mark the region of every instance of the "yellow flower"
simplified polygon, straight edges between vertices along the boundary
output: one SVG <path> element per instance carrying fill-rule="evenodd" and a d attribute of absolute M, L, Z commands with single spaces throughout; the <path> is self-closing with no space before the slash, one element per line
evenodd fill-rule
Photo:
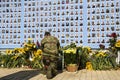
<path fill-rule="evenodd" d="M 120 40 L 118 40 L 117 43 L 120 43 Z"/>
<path fill-rule="evenodd" d="M 77 64 L 68 64 L 68 66 L 77 66 Z"/>
<path fill-rule="evenodd" d="M 13 51 L 13 52 L 18 53 L 25 53 L 25 50 L 22 48 L 15 48 Z"/>
<path fill-rule="evenodd" d="M 29 51 L 29 48 L 27 47 L 22 48 L 25 50 L 23 51 Z"/>
<path fill-rule="evenodd" d="M 28 40 L 34 40 L 32 38 L 28 38 Z"/>
<path fill-rule="evenodd" d="M 37 52 L 40 54 L 42 54 L 42 50 L 38 49 Z"/>
<path fill-rule="evenodd" d="M 76 48 L 72 48 L 71 52 L 74 54 L 76 54 L 77 49 Z"/>
<path fill-rule="evenodd" d="M 101 51 L 96 54 L 97 57 L 101 56 L 105 57 L 106 55 L 107 54 L 103 51 Z"/>
<path fill-rule="evenodd" d="M 63 51 L 65 52 L 63 53 L 70 53 L 70 50 L 68 49 Z"/>
<path fill-rule="evenodd" d="M 69 48 L 66 50 L 64 50 L 64 53 L 69 53 L 76 54 L 76 48 Z"/>
<path fill-rule="evenodd" d="M 13 51 L 8 49 L 6 50 L 6 54 L 9 54 L 7 55 L 12 54 Z"/>
<path fill-rule="evenodd" d="M 85 47 L 83 48 L 88 50 L 88 52 L 91 52 L 91 48 L 89 47 Z"/>
<path fill-rule="evenodd" d="M 22 53 L 26 53 L 22 47 L 20 51 Z"/>
<path fill-rule="evenodd" d="M 120 40 L 119 40 L 115 43 L 115 47 L 120 47 Z"/>
<path fill-rule="evenodd" d="M 14 56 L 10 59 L 15 59 L 16 60 L 19 56 L 20 55 L 16 55 Z"/>
<path fill-rule="evenodd" d="M 35 57 L 40 56 L 42 54 L 42 50 L 38 49 L 38 50 L 34 52 Z"/>
<path fill-rule="evenodd" d="M 87 62 L 86 65 L 86 69 L 89 70 L 93 70 L 93 68 L 91 62 Z"/>
<path fill-rule="evenodd" d="M 26 44 L 27 47 L 32 47 L 34 45 L 30 44 Z"/>

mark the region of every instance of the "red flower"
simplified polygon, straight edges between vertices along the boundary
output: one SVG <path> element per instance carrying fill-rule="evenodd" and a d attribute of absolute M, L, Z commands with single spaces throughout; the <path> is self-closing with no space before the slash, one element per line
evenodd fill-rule
<path fill-rule="evenodd" d="M 116 33 L 112 33 L 111 36 L 112 37 L 116 38 L 117 37 Z"/>

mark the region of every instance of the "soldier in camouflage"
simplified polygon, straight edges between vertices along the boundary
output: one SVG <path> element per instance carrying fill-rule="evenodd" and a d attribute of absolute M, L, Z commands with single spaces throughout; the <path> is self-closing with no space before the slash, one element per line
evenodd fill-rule
<path fill-rule="evenodd" d="M 52 36 L 51 36 L 49 32 L 45 32 L 45 35 L 41 42 L 41 46 L 43 51 L 43 60 L 44 66 L 45 64 L 44 70 L 46 70 L 46 77 L 49 79 L 53 78 L 56 74 L 57 72 L 57 64 L 56 66 L 58 57 L 58 53 L 59 45 L 60 47 L 59 41 L 56 37 Z"/>

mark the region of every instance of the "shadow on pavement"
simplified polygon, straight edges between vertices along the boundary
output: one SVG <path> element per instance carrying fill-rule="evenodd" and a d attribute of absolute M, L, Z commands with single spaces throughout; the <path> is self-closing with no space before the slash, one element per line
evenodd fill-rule
<path fill-rule="evenodd" d="M 0 80 L 28 80 L 33 77 L 39 74 L 40 74 L 40 70 L 27 70 L 23 71 L 20 71 L 6 76 L 0 78 Z"/>

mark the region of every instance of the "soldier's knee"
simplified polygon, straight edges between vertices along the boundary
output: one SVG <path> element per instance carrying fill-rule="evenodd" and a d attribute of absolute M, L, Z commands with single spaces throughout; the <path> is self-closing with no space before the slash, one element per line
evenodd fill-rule
<path fill-rule="evenodd" d="M 54 63 L 50 63 L 50 65 L 52 68 L 56 68 L 56 64 Z"/>

